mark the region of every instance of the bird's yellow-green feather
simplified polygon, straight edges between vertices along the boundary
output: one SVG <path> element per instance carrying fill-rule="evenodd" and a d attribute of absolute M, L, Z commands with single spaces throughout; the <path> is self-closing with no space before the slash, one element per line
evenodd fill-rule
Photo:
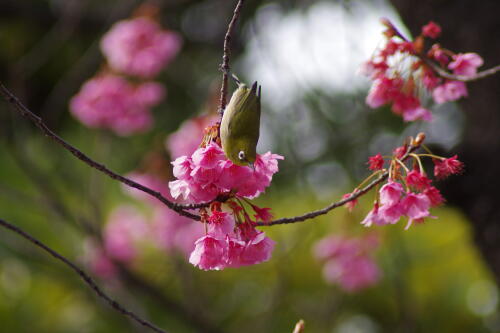
<path fill-rule="evenodd" d="M 256 147 L 259 139 L 260 119 L 260 89 L 257 88 L 257 81 L 250 88 L 244 84 L 239 84 L 238 88 L 233 94 L 229 103 L 226 108 L 222 119 L 220 131 L 223 150 L 228 158 L 234 163 L 238 165 L 244 165 L 253 164 L 256 158 Z"/>

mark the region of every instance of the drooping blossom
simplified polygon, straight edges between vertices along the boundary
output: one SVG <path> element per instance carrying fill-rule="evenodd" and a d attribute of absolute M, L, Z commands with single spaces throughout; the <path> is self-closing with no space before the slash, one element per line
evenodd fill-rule
<path fill-rule="evenodd" d="M 145 239 L 149 232 L 149 227 L 144 217 L 134 208 L 130 206 L 120 206 L 111 213 L 104 229 L 103 240 L 103 244 L 106 255 L 116 260 L 127 263 L 136 258 L 137 254 L 137 248 L 138 242 Z"/>
<path fill-rule="evenodd" d="M 142 17 L 133 19 L 120 21 L 114 24 L 108 33 L 102 37 L 100 46 L 103 53 L 106 57 L 110 66 L 115 70 L 125 74 L 149 78 L 155 76 L 166 66 L 171 62 L 178 52 L 182 43 L 181 37 L 177 33 L 162 29 L 157 23 L 150 19 Z"/>
<path fill-rule="evenodd" d="M 439 25 L 432 21 L 429 22 L 429 23 L 422 28 L 422 34 L 427 37 L 433 38 L 434 39 L 438 37 L 441 33 L 441 28 Z"/>
<path fill-rule="evenodd" d="M 433 206 L 438 206 L 442 204 L 445 200 L 438 189 L 433 186 L 429 186 L 429 187 L 425 189 L 423 193 L 429 198 L 432 207 Z"/>
<path fill-rule="evenodd" d="M 384 164 L 384 160 L 381 154 L 379 153 L 377 154 L 369 157 L 369 162 L 368 160 L 369 168 L 370 170 L 375 171 L 380 170 L 382 169 Z"/>
<path fill-rule="evenodd" d="M 431 186 L 431 180 L 418 170 L 415 169 L 407 173 L 406 180 L 406 181 L 409 186 L 412 186 L 419 190 L 424 190 Z"/>
<path fill-rule="evenodd" d="M 211 116 L 205 115 L 186 120 L 177 131 L 169 135 L 165 143 L 165 144 L 173 160 L 181 156 L 191 156 L 199 147 L 204 134 L 204 129 L 208 126 L 213 124 L 217 120 L 217 116 Z"/>
<path fill-rule="evenodd" d="M 238 267 L 257 264 L 269 260 L 274 246 L 274 241 L 267 237 L 264 232 L 258 231 L 247 222 L 236 224 L 233 217 L 230 213 L 218 211 L 214 211 L 208 218 L 208 229 L 207 234 L 196 241 L 196 246 L 189 259 L 190 263 L 199 268 L 205 270 L 219 270 L 229 267 Z"/>
<path fill-rule="evenodd" d="M 432 95 L 436 103 L 441 104 L 450 101 L 454 101 L 464 97 L 468 96 L 467 88 L 464 82 L 448 80 L 443 84 L 436 87 L 433 92 Z"/>
<path fill-rule="evenodd" d="M 405 229 L 408 229 L 414 221 L 418 222 L 422 222 L 424 218 L 430 216 L 429 209 L 431 205 L 430 199 L 426 195 L 422 193 L 418 194 L 412 193 L 408 193 L 402 202 L 402 206 L 406 216 L 408 216 L 408 223 Z"/>
<path fill-rule="evenodd" d="M 463 171 L 463 163 L 458 160 L 458 156 L 455 155 L 449 158 L 438 159 L 434 159 L 434 176 L 439 179 L 443 179 L 453 174 L 457 174 Z"/>
<path fill-rule="evenodd" d="M 371 286 L 377 283 L 382 275 L 373 257 L 372 253 L 378 247 L 378 242 L 371 235 L 361 238 L 349 238 L 335 235 L 327 237 L 317 242 L 313 249 L 316 258 L 325 261 L 323 269 L 323 274 L 324 278 L 328 283 L 337 284 L 344 290 L 348 292 L 356 292 Z"/>
<path fill-rule="evenodd" d="M 174 171 L 174 176 L 178 179 L 169 183 L 172 196 L 176 199 L 181 198 L 189 202 L 200 202 L 209 201 L 215 198 L 218 194 L 227 192 L 233 190 L 237 196 L 249 198 L 253 198 L 261 194 L 270 183 L 272 179 L 273 174 L 278 171 L 278 160 L 284 157 L 269 152 L 262 155 L 258 155 L 254 165 L 254 170 L 248 167 L 235 165 L 229 160 L 225 156 L 221 148 L 216 143 L 212 142 L 205 147 L 198 148 L 190 157 L 182 156 L 173 161 Z"/>
<path fill-rule="evenodd" d="M 190 263 L 204 270 L 221 270 L 227 266 L 227 242 L 224 240 L 218 239 L 210 235 L 205 235 L 196 241 L 195 246 L 195 250 L 191 254 L 189 260 Z"/>
<path fill-rule="evenodd" d="M 477 68 L 483 65 L 483 60 L 478 54 L 474 53 L 466 53 L 464 54 L 457 54 L 452 57 L 453 61 L 449 63 L 448 68 L 452 70 L 454 74 L 458 75 L 467 76 L 474 76 L 477 72 Z"/>
<path fill-rule="evenodd" d="M 81 88 L 77 95 L 72 98 L 70 102 L 70 109 L 73 115 L 85 125 L 92 128 L 104 128 L 109 129 L 122 136 L 126 136 L 146 131 L 152 126 L 152 117 L 150 112 L 150 108 L 160 102 L 164 95 L 164 90 L 163 86 L 157 83 L 150 82 L 136 85 L 130 83 L 122 77 L 109 74 L 102 74 L 87 81 Z"/>

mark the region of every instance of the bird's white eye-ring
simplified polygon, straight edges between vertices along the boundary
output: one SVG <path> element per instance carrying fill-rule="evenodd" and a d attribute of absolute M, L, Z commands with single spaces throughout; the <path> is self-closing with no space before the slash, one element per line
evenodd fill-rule
<path fill-rule="evenodd" d="M 239 160 L 245 160 L 245 155 L 244 151 L 239 151 L 238 156 Z"/>

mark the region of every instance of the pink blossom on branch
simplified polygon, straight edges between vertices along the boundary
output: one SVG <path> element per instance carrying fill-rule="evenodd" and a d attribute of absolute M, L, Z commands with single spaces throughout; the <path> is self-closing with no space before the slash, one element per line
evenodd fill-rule
<path fill-rule="evenodd" d="M 448 68 L 452 70 L 454 74 L 458 75 L 469 76 L 473 76 L 477 74 L 477 68 L 483 65 L 483 60 L 478 54 L 474 53 L 466 53 L 464 54 L 457 54 L 452 57 L 453 61 L 449 63 Z"/>
<path fill-rule="evenodd" d="M 180 49 L 182 42 L 181 38 L 177 33 L 170 31 L 161 29 L 159 25 L 151 19 L 141 17 L 115 23 L 109 32 L 101 39 L 101 49 L 106 57 L 111 68 L 119 72 L 126 74 L 149 78 L 155 76 L 166 66 L 171 62 Z"/>
<path fill-rule="evenodd" d="M 234 165 L 231 161 L 226 158 L 220 146 L 213 142 L 205 147 L 198 148 L 190 157 L 182 156 L 173 161 L 174 169 L 174 174 L 178 180 L 169 183 L 172 196 L 176 199 L 181 198 L 188 202 L 201 202 L 213 200 L 219 194 L 228 192 L 232 190 L 238 196 L 249 198 L 254 198 L 263 193 L 266 187 L 270 185 L 273 174 L 278 171 L 278 160 L 284 158 L 279 155 L 268 153 L 262 155 L 258 155 L 254 164 L 255 168 L 253 171 L 250 167 Z"/>

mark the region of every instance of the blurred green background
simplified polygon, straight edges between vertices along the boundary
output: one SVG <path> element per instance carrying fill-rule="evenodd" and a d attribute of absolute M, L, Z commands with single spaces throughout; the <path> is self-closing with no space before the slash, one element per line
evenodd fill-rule
<path fill-rule="evenodd" d="M 328 234 L 361 235 L 370 231 L 358 225 L 370 208 L 371 196 L 367 195 L 351 215 L 343 208 L 309 222 L 266 228 L 266 233 L 277 242 L 271 261 L 256 266 L 213 272 L 198 271 L 180 254 L 152 251 L 113 281 L 99 281 L 107 292 L 131 309 L 170 332 L 291 332 L 298 319 L 305 319 L 307 332 L 500 332 L 497 285 L 475 245 L 469 217 L 458 207 L 445 207 L 431 211 L 437 218 L 404 232 L 402 224 L 375 229 L 382 241 L 376 256 L 384 274 L 378 285 L 356 293 L 348 293 L 323 281 L 320 263 L 313 259 L 311 245 Z M 232 68 L 244 81 L 258 80 L 263 90 L 263 131 L 258 152 L 270 150 L 285 156 L 271 187 L 256 203 L 272 208 L 276 217 L 291 216 L 324 206 L 356 186 L 368 174 L 365 161 L 376 152 L 388 153 L 406 137 L 425 130 L 430 145 L 444 151 L 454 150 L 463 140 L 464 116 L 458 105 L 445 105 L 434 109 L 434 123 L 407 125 L 387 110 L 370 110 L 363 104 L 370 82 L 355 72 L 382 40 L 378 17 L 388 17 L 402 27 L 397 11 L 384 1 L 247 1 L 233 41 Z M 157 80 L 167 86 L 168 96 L 154 111 L 155 127 L 145 134 L 121 138 L 107 131 L 87 129 L 68 113 L 68 101 L 101 66 L 103 59 L 98 47 L 99 40 L 115 21 L 126 18 L 142 2 L 134 0 L 0 0 L 0 79 L 59 135 L 121 175 L 138 169 L 150 152 L 165 154 L 163 140 L 185 120 L 200 113 L 219 84 L 223 37 L 235 2 L 226 0 L 181 0 L 159 1 L 162 25 L 180 33 L 184 40 L 182 51 Z M 6 103 L 0 101 L 0 217 L 22 227 L 53 248 L 84 266 L 84 240 L 103 225 L 111 209 L 125 202 L 139 205 L 123 193 L 120 185 L 78 161 L 41 134 L 33 125 L 10 110 Z M 2 230 L 0 234 L 0 332 L 144 332 L 103 303 L 75 274 L 16 235 Z"/>

